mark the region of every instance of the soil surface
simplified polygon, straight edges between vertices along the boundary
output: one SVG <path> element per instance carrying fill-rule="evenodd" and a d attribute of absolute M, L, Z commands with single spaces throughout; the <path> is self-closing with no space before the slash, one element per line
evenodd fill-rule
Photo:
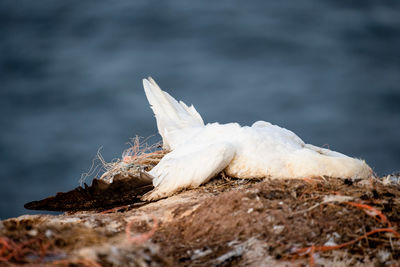
<path fill-rule="evenodd" d="M 398 177 L 392 176 L 378 179 L 358 180 L 323 178 L 315 179 L 263 180 L 259 181 L 234 179 L 220 176 L 199 188 L 183 191 L 171 197 L 147 204 L 134 204 L 107 210 L 71 212 L 56 216 L 46 215 L 28 215 L 1 221 L 0 226 L 0 263 L 4 265 L 23 264 L 73 266 L 238 266 L 289 266 L 293 265 L 338 266 L 358 265 L 363 266 L 392 266 L 400 263 L 400 235 L 395 231 L 400 231 L 400 187 Z"/>

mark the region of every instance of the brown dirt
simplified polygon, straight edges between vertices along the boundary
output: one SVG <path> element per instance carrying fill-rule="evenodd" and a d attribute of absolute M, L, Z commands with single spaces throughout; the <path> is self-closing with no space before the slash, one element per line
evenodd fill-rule
<path fill-rule="evenodd" d="M 267 180 L 262 181 L 242 180 L 218 177 L 205 185 L 193 190 L 187 190 L 168 198 L 139 207 L 128 206 L 113 210 L 112 213 L 88 212 L 67 213 L 59 216 L 41 215 L 19 217 L 2 221 L 0 229 L 1 238 L 0 248 L 1 254 L 0 263 L 7 264 L 34 263 L 44 265 L 54 264 L 67 265 L 73 263 L 80 266 L 117 266 L 121 265 L 140 266 L 223 266 L 238 265 L 261 266 L 302 264 L 331 266 L 366 265 L 394 265 L 400 261 L 400 240 L 396 233 L 386 232 L 374 233 L 352 244 L 336 249 L 321 249 L 354 240 L 373 230 L 390 228 L 396 231 L 400 231 L 400 187 L 398 183 L 382 183 L 382 178 L 360 181 L 325 178 L 310 180 Z M 130 242 L 125 228 L 130 221 L 131 225 L 128 234 L 137 235 L 152 230 L 156 230 L 149 240 L 144 236 L 140 241 Z M 344 201 L 341 197 L 327 202 L 327 196 L 350 196 Z M 300 249 L 308 247 L 313 249 L 305 252 Z M 365 204 L 364 208 L 350 203 Z"/>

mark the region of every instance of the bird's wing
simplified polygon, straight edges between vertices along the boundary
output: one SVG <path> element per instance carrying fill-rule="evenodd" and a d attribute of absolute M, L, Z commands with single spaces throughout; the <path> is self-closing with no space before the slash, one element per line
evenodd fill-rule
<path fill-rule="evenodd" d="M 144 196 L 142 200 L 154 200 L 168 196 L 183 188 L 196 187 L 207 181 L 216 175 L 226 167 L 231 161 L 235 154 L 235 148 L 231 143 L 224 142 L 209 144 L 191 144 L 179 147 L 165 156 L 149 173 L 154 177 L 153 184 L 156 188 Z"/>
<path fill-rule="evenodd" d="M 185 103 L 176 101 L 175 99 L 166 92 L 161 90 L 161 89 L 153 79 L 150 77 L 147 79 L 143 79 L 143 84 L 146 96 L 152 108 L 156 118 L 158 130 L 163 139 L 164 148 L 170 149 L 170 143 L 168 137 L 168 133 L 177 130 L 192 127 L 204 126 L 203 119 L 193 106 L 188 107 Z"/>
<path fill-rule="evenodd" d="M 303 140 L 290 130 L 272 124 L 268 122 L 262 121 L 258 121 L 254 123 L 253 122 L 252 128 L 265 133 L 269 136 L 273 138 L 275 142 L 280 142 L 285 144 L 289 144 L 293 146 L 298 146 L 302 147 L 305 145 Z"/>

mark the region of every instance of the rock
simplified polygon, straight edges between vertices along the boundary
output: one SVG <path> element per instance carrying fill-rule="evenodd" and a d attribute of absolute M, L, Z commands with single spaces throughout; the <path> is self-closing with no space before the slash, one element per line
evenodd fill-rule
<path fill-rule="evenodd" d="M 175 266 L 179 265 L 212 266 L 242 265 L 251 266 L 281 266 L 308 263 L 311 256 L 315 264 L 334 265 L 342 262 L 347 265 L 376 264 L 393 264 L 400 259 L 400 242 L 397 234 L 400 224 L 400 188 L 398 184 L 384 184 L 378 179 L 370 180 L 368 184 L 349 183 L 344 180 L 327 178 L 312 180 L 269 180 L 259 181 L 218 178 L 198 188 L 181 192 L 171 197 L 139 206 L 129 205 L 107 211 L 90 211 L 68 212 L 57 216 L 49 215 L 27 215 L 2 221 L 0 244 L 1 261 L 12 264 L 31 263 L 92 266 Z M 327 245 L 350 242 L 375 229 L 386 229 L 391 227 L 392 232 L 377 232 L 343 247 L 327 249 Z M 326 196 L 334 195 L 349 196 L 342 201 L 326 202 Z"/>

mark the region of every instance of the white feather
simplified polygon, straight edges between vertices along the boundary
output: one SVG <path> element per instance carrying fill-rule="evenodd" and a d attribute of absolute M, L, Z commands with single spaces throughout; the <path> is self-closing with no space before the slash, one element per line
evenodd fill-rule
<path fill-rule="evenodd" d="M 181 146 L 165 156 L 161 160 L 148 174 L 154 176 L 153 185 L 157 188 L 143 198 L 148 200 L 155 199 L 167 196 L 182 188 L 196 187 L 206 182 L 225 168 L 233 158 L 235 151 L 234 147 L 230 143 L 224 142 L 203 144 L 189 144 L 185 146 Z"/>
<path fill-rule="evenodd" d="M 153 79 L 150 77 L 147 79 L 143 79 L 143 84 L 146 96 L 155 115 L 159 132 L 163 139 L 163 144 L 165 149 L 171 149 L 168 140 L 168 134 L 174 130 L 199 126 L 204 126 L 204 123 L 200 115 L 193 106 L 189 107 L 181 101 L 179 103 L 166 92 L 162 91 Z"/>
<path fill-rule="evenodd" d="M 349 157 L 338 152 L 304 143 L 297 135 L 288 130 L 264 121 L 255 122 L 251 127 L 246 126 L 242 127 L 236 123 L 223 124 L 215 123 L 204 125 L 203 120 L 193 106 L 187 107 L 183 102 L 179 103 L 168 94 L 162 91 L 153 80 L 143 80 L 145 92 L 155 114 L 159 132 L 163 139 L 164 147 L 171 150 L 150 173 L 154 178 L 153 183 L 156 187 L 154 191 L 147 195 L 145 199 L 156 199 L 170 195 L 180 188 L 195 187 L 205 182 L 222 170 L 232 177 L 241 178 L 298 178 L 327 176 L 341 178 L 369 178 L 372 174 L 372 170 L 364 161 Z"/>

